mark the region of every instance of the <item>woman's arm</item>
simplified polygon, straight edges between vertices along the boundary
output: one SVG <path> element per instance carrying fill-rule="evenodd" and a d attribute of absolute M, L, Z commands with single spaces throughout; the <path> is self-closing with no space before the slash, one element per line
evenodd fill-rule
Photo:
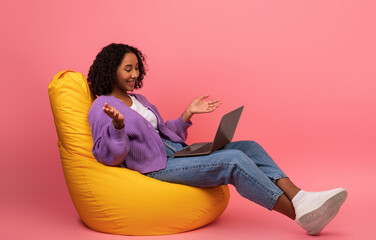
<path fill-rule="evenodd" d="M 103 107 L 97 106 L 90 110 L 89 115 L 89 122 L 91 126 L 93 139 L 93 149 L 92 151 L 95 158 L 100 162 L 106 165 L 114 166 L 118 166 L 122 164 L 129 150 L 129 140 L 124 127 L 124 116 L 114 108 L 109 105 L 106 102 Z"/>
<path fill-rule="evenodd" d="M 204 99 L 208 98 L 210 96 L 206 94 L 198 97 L 192 101 L 190 105 L 186 108 L 182 115 L 178 119 L 174 120 L 169 120 L 166 122 L 166 126 L 172 131 L 178 135 L 181 139 L 185 140 L 187 137 L 188 132 L 187 131 L 188 127 L 192 125 L 192 122 L 190 121 L 191 117 L 195 114 L 208 113 L 212 112 L 216 109 L 221 105 L 221 101 L 218 99 L 208 101 L 204 101 Z"/>

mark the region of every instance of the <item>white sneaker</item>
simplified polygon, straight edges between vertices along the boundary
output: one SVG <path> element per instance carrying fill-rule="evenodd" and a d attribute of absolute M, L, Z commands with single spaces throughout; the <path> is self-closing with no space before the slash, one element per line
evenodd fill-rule
<path fill-rule="evenodd" d="M 304 195 L 298 200 L 292 201 L 295 209 L 296 217 L 295 221 L 304 229 L 308 232 L 309 235 L 318 235 L 325 226 L 335 217 L 339 210 L 341 206 L 344 202 L 347 196 L 347 191 L 342 188 L 338 188 L 333 190 L 318 192 L 304 192 Z"/>

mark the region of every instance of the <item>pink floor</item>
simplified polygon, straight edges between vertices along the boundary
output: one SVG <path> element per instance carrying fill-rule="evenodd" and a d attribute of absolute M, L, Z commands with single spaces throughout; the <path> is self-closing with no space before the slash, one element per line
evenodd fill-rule
<path fill-rule="evenodd" d="M 8 194 L 1 196 L 0 240 L 25 239 L 311 239 L 315 238 L 305 234 L 293 221 L 275 212 L 270 212 L 240 197 L 232 187 L 230 204 L 222 216 L 212 223 L 200 229 L 176 235 L 144 237 L 121 236 L 99 233 L 86 228 L 82 223 L 70 199 L 59 163 L 59 161 L 48 166 L 55 170 L 44 176 L 36 177 L 34 182 L 25 183 L 21 189 L 17 183 L 3 184 Z M 304 157 L 305 163 L 299 162 L 302 156 L 295 156 L 288 162 L 282 164 L 287 171 L 294 181 L 307 190 L 318 190 L 332 188 L 339 186 L 346 187 L 350 195 L 335 219 L 329 224 L 319 237 L 321 239 L 376 239 L 373 229 L 376 225 L 376 208 L 374 204 L 376 197 L 373 185 L 375 181 L 373 162 L 375 156 L 362 156 L 362 162 L 368 164 L 349 166 L 353 157 L 346 159 L 342 157 L 318 160 L 314 157 Z M 340 168 L 336 166 L 341 162 L 347 163 Z M 10 188 L 18 185 L 19 189 L 14 189 L 10 192 Z M 305 171 L 298 170 L 304 165 Z M 319 177 L 314 173 L 320 172 Z M 324 168 L 323 162 L 327 163 Z"/>

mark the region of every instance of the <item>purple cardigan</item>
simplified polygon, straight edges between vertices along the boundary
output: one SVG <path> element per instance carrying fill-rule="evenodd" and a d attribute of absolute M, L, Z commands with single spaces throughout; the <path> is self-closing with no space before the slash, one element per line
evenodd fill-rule
<path fill-rule="evenodd" d="M 107 95 L 99 96 L 93 103 L 90 109 L 88 116 L 94 142 L 92 151 L 95 158 L 100 162 L 106 165 L 115 166 L 121 166 L 144 173 L 160 170 L 165 168 L 167 159 L 163 143 L 161 137 L 168 140 L 181 143 L 186 146 L 185 140 L 187 137 L 187 130 L 192 124 L 191 122 L 187 123 L 180 117 L 175 120 L 169 120 L 164 122 L 156 107 L 149 102 L 145 97 L 139 94 L 129 94 L 136 97 L 138 101 L 153 112 L 157 116 L 159 134 L 154 128 L 146 119 L 115 97 Z M 102 108 L 105 102 L 114 107 L 123 114 L 125 118 L 124 123 L 125 127 L 120 130 L 116 129 L 112 123 L 112 119 L 103 112 Z"/>

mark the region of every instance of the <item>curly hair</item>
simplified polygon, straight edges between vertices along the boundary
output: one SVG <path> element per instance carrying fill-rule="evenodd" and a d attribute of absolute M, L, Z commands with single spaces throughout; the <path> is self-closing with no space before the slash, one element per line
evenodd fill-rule
<path fill-rule="evenodd" d="M 136 56 L 138 61 L 139 75 L 135 82 L 135 89 L 140 89 L 143 85 L 143 79 L 146 73 L 145 65 L 146 66 L 145 58 L 141 51 L 134 47 L 128 45 L 122 44 L 111 43 L 103 48 L 97 55 L 91 66 L 89 71 L 87 80 L 91 90 L 94 94 L 98 96 L 108 94 L 112 92 L 112 87 L 117 78 L 117 74 L 116 74 L 118 66 L 120 65 L 126 53 L 134 53 Z"/>

